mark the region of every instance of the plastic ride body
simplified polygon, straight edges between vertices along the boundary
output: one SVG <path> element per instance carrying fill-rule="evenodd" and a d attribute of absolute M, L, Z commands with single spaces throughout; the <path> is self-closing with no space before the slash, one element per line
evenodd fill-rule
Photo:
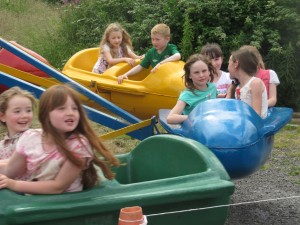
<path fill-rule="evenodd" d="M 168 224 L 179 225 L 197 225 L 202 224 L 223 225 L 227 219 L 228 207 L 219 207 L 203 210 L 195 211 L 191 209 L 221 205 L 226 205 L 230 203 L 230 198 L 234 191 L 234 186 L 223 166 L 212 152 L 204 146 L 197 142 L 189 139 L 173 135 L 158 135 L 147 138 L 129 153 L 117 156 L 125 165 L 115 169 L 116 177 L 114 181 L 104 180 L 98 187 L 80 192 L 54 195 L 20 195 L 7 190 L 0 190 L 0 225 L 29 224 L 52 224 L 61 225 L 65 224 L 82 225 L 102 224 L 109 225 L 117 225 L 119 214 L 121 208 L 137 205 L 142 207 L 144 215 L 163 213 L 167 214 L 147 217 L 149 224 L 162 225 Z M 188 210 L 181 213 L 173 213 L 180 210 Z"/>
<path fill-rule="evenodd" d="M 117 84 L 117 77 L 123 74 L 132 68 L 128 63 L 119 63 L 106 70 L 103 74 L 97 74 L 91 72 L 94 65 L 97 60 L 99 52 L 99 48 L 92 48 L 88 49 L 85 49 L 72 56 L 65 65 L 62 72 L 72 79 L 87 87 L 93 87 L 96 92 L 103 97 L 141 119 L 147 119 L 157 115 L 160 108 L 170 108 L 175 105 L 180 93 L 184 88 L 183 80 L 182 79 L 184 63 L 183 61 L 171 62 L 163 64 L 160 67 L 155 73 L 150 73 L 151 68 L 145 69 L 139 73 L 124 80 L 122 84 Z M 138 59 L 135 63 L 139 63 Z"/>
<path fill-rule="evenodd" d="M 218 158 L 221 161 L 231 178 L 243 178 L 255 172 L 265 163 L 269 156 L 273 146 L 274 140 L 274 134 L 278 131 L 291 120 L 293 110 L 289 108 L 279 107 L 274 107 L 269 110 L 267 118 L 263 119 L 248 105 L 242 101 L 230 99 L 214 99 L 200 103 L 189 115 L 188 119 L 180 125 L 173 125 L 167 124 L 166 119 L 169 110 L 161 110 L 159 120 L 163 127 L 170 133 L 190 138 L 201 143 L 210 149 Z"/>

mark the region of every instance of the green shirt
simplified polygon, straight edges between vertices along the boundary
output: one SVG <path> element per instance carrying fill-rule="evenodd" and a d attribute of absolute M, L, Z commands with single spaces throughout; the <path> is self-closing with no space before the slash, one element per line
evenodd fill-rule
<path fill-rule="evenodd" d="M 163 52 L 159 54 L 155 48 L 154 47 L 149 50 L 148 50 L 140 64 L 143 68 L 149 68 L 150 64 L 153 68 L 154 67 L 160 62 L 167 58 L 168 58 L 176 53 L 180 53 L 179 52 L 176 46 L 177 45 L 172 44 L 167 44 L 167 45 Z"/>
<path fill-rule="evenodd" d="M 212 83 L 208 82 L 207 85 L 207 87 L 204 91 L 195 89 L 194 92 L 188 89 L 183 90 L 180 95 L 179 98 L 179 100 L 184 101 L 186 104 L 182 114 L 187 115 L 201 102 L 205 101 L 206 100 L 216 98 L 217 94 L 217 90 L 215 85 Z"/>

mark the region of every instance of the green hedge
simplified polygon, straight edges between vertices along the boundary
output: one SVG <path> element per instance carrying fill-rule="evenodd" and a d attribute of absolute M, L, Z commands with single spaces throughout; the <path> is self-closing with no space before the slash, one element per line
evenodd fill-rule
<path fill-rule="evenodd" d="M 231 51 L 245 44 L 255 45 L 263 55 L 267 68 L 272 68 L 278 73 L 281 83 L 278 88 L 278 105 L 292 107 L 296 110 L 300 109 L 299 79 L 300 71 L 300 7 L 297 0 L 202 0 L 155 0 L 151 1 L 145 0 L 136 1 L 130 0 L 121 1 L 117 0 L 82 0 L 79 5 L 70 5 L 66 6 L 63 18 L 63 31 L 68 41 L 78 48 L 86 48 L 98 45 L 104 30 L 108 23 L 118 21 L 128 30 L 132 37 L 135 49 L 139 53 L 143 53 L 151 47 L 150 30 L 157 23 L 163 22 L 171 26 L 172 36 L 172 42 L 179 46 L 184 59 L 196 52 L 207 42 L 215 42 L 221 44 L 225 57 L 223 69 L 227 71 L 227 61 Z"/>

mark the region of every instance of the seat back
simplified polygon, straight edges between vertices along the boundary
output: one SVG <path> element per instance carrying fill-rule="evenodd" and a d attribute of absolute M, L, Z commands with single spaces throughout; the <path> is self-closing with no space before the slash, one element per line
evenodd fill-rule
<path fill-rule="evenodd" d="M 199 145 L 194 145 L 192 140 L 172 135 L 157 135 L 149 138 L 140 143 L 131 153 L 130 172 L 130 182 L 133 183 L 149 181 L 176 177 L 199 173 L 206 171 L 209 168 L 203 158 L 203 156 L 199 151 Z"/>

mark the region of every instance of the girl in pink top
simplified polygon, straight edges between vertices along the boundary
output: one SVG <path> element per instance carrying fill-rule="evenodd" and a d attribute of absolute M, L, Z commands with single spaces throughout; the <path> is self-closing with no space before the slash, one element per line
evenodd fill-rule
<path fill-rule="evenodd" d="M 112 179 L 113 175 L 108 166 L 96 156 L 96 152 L 101 154 L 111 165 L 119 165 L 119 161 L 105 148 L 89 124 L 88 120 L 78 96 L 71 88 L 65 85 L 56 85 L 47 89 L 40 98 L 39 109 L 39 118 L 43 130 L 37 129 L 26 131 L 18 141 L 15 152 L 10 159 L 7 164 L 0 162 L 0 188 L 7 188 L 17 192 L 33 194 L 50 194 L 80 191 L 94 186 L 98 180 L 98 176 L 94 164 L 98 165 L 102 170 L 106 178 Z M 17 178 L 22 180 L 13 180 Z"/>

